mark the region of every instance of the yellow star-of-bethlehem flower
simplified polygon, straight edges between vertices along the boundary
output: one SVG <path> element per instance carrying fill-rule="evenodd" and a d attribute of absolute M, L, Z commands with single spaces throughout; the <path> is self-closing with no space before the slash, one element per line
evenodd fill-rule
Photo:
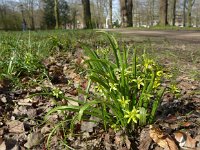
<path fill-rule="evenodd" d="M 155 80 L 153 86 L 153 88 L 156 88 L 160 86 L 161 84 L 159 80 Z"/>
<path fill-rule="evenodd" d="M 139 77 L 141 76 L 137 77 L 137 79 L 133 79 L 132 82 L 133 80 L 136 84 L 137 82 L 138 89 L 140 89 L 141 85 L 144 86 L 143 79 L 142 79 Z"/>
<path fill-rule="evenodd" d="M 135 107 L 131 110 L 133 111 L 126 111 L 127 114 L 123 117 L 126 118 L 128 118 L 128 122 L 126 123 L 130 123 L 131 119 L 134 123 L 137 123 L 137 121 L 140 117 L 139 110 L 138 111 Z"/>
<path fill-rule="evenodd" d="M 159 78 L 160 77 L 163 75 L 163 71 L 157 71 L 156 74 Z"/>
<path fill-rule="evenodd" d="M 118 100 L 121 104 L 123 108 L 125 108 L 127 104 L 128 105 L 130 101 L 131 100 L 125 100 L 124 96 L 123 95 L 121 99 L 118 99 Z"/>
<path fill-rule="evenodd" d="M 115 83 L 113 84 L 114 83 L 109 83 L 110 87 L 110 91 L 115 90 L 113 91 L 117 91 L 117 85 L 119 85 Z"/>

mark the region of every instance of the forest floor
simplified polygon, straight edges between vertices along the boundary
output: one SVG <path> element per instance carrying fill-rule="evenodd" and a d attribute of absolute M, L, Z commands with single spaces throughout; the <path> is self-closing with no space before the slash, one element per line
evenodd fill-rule
<path fill-rule="evenodd" d="M 171 93 L 165 93 L 161 105 L 158 110 L 157 119 L 153 129 L 148 126 L 139 128 L 135 135 L 125 135 L 121 132 L 115 132 L 111 129 L 104 131 L 101 124 L 92 122 L 86 122 L 76 123 L 75 130 L 75 137 L 63 132 L 62 125 L 67 123 L 61 121 L 63 116 L 59 114 L 51 114 L 48 118 L 48 122 L 43 122 L 44 118 L 48 111 L 58 105 L 79 105 L 70 101 L 66 102 L 51 94 L 59 88 L 66 97 L 83 99 L 82 94 L 78 92 L 79 84 L 84 90 L 86 87 L 86 78 L 80 74 L 85 71 L 76 66 L 82 64 L 83 52 L 78 43 L 74 48 L 73 52 L 59 52 L 44 59 L 40 62 L 46 68 L 46 74 L 50 77 L 41 79 L 39 73 L 31 76 L 25 74 L 19 77 L 20 82 L 24 85 L 21 87 L 14 88 L 9 78 L 0 80 L 0 150 L 22 150 L 26 149 L 43 150 L 47 149 L 48 136 L 51 135 L 50 149 L 79 149 L 83 150 L 92 149 L 100 149 L 110 150 L 114 149 L 125 150 L 134 149 L 145 150 L 163 150 L 162 146 L 169 145 L 168 150 L 175 150 L 176 146 L 180 149 L 199 150 L 200 148 L 200 64 L 200 31 L 146 31 L 126 29 L 114 29 L 109 31 L 116 32 L 119 41 L 123 41 L 128 45 L 133 45 L 140 51 L 145 51 L 174 75 L 170 82 L 176 84 L 179 89 L 179 94 L 175 95 Z M 50 132 L 58 127 L 62 128 L 55 132 Z M 150 136 L 150 132 L 154 134 L 154 142 Z M 174 140 L 175 146 L 170 145 Z M 83 37 L 89 39 L 94 37 Z M 59 46 L 55 49 L 59 51 Z M 36 83 L 38 79 L 40 83 Z M 60 126 L 56 126 L 61 122 Z"/>

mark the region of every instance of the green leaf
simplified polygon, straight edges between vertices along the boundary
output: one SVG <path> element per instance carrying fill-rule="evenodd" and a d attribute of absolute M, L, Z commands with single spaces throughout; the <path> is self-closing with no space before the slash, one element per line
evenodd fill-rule
<path fill-rule="evenodd" d="M 143 108 L 145 107 L 140 107 L 139 110 L 140 110 L 140 114 L 139 123 L 141 126 L 146 125 L 147 122 L 146 121 L 148 113 L 147 115 L 147 109 Z"/>
<path fill-rule="evenodd" d="M 165 88 L 164 87 L 160 89 L 157 95 L 157 98 L 154 100 L 151 112 L 149 123 L 153 123 L 157 110 L 159 105 L 161 101 L 161 99 L 165 91 Z"/>
<path fill-rule="evenodd" d="M 99 78 L 95 76 L 91 75 L 89 76 L 92 81 L 98 83 L 108 90 L 110 89 L 110 86 L 104 82 Z"/>

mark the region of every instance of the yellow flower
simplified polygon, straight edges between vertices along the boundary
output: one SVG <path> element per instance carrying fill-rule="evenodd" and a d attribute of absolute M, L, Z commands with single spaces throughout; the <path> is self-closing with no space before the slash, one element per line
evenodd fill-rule
<path fill-rule="evenodd" d="M 152 66 L 156 64 L 155 63 L 153 60 L 145 58 L 144 61 L 144 65 L 145 69 L 152 69 Z"/>
<path fill-rule="evenodd" d="M 118 131 L 119 129 L 119 128 L 116 124 L 112 124 L 111 127 L 114 131 Z"/>
<path fill-rule="evenodd" d="M 95 86 L 95 90 L 100 93 L 104 92 L 102 91 L 102 87 L 100 85 L 96 85 L 98 86 Z"/>
<path fill-rule="evenodd" d="M 155 74 L 159 77 L 161 77 L 163 75 L 163 71 L 159 71 Z"/>
<path fill-rule="evenodd" d="M 110 92 L 112 90 L 117 91 L 117 87 L 115 86 L 119 85 L 115 83 L 113 84 L 114 83 L 109 83 L 110 87 Z"/>
<path fill-rule="evenodd" d="M 128 105 L 130 100 L 125 100 L 124 96 L 123 95 L 121 99 L 118 99 L 118 100 L 121 104 L 123 108 L 127 107 L 125 106 Z"/>
<path fill-rule="evenodd" d="M 140 117 L 139 110 L 138 111 L 135 107 L 131 110 L 133 111 L 126 111 L 127 114 L 123 117 L 126 118 L 128 118 L 128 122 L 126 123 L 130 123 L 131 119 L 134 123 L 137 123 L 137 121 Z"/>
<path fill-rule="evenodd" d="M 173 84 L 173 85 L 170 86 L 170 89 L 172 93 L 180 93 L 180 91 L 177 86 Z"/>
<path fill-rule="evenodd" d="M 144 86 L 143 79 L 142 79 L 139 77 L 141 76 L 137 77 L 137 79 L 133 79 L 132 82 L 133 80 L 136 84 L 137 82 L 138 89 L 140 89 L 141 85 Z"/>
<path fill-rule="evenodd" d="M 129 76 L 131 73 L 132 75 L 132 73 L 131 69 L 133 68 L 128 67 L 130 68 L 128 68 L 124 70 L 124 74 L 125 76 Z"/>
<path fill-rule="evenodd" d="M 58 88 L 54 88 L 52 92 L 53 96 L 55 96 L 57 98 L 62 94 L 63 94 L 61 90 Z"/>
<path fill-rule="evenodd" d="M 148 101 L 154 96 L 148 93 L 143 93 L 142 95 L 144 99 L 148 100 Z"/>
<path fill-rule="evenodd" d="M 153 88 L 156 88 L 160 86 L 160 81 L 159 80 L 155 80 L 153 86 Z"/>

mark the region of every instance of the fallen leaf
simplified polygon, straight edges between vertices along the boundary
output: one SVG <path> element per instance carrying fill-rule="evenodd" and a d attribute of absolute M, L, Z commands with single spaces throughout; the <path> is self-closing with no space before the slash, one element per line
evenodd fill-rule
<path fill-rule="evenodd" d="M 195 148 L 196 146 L 196 141 L 197 143 L 196 139 L 194 139 L 186 132 L 187 133 L 180 131 L 176 131 L 178 132 L 173 133 L 175 138 L 179 144 L 180 147 L 185 148 Z"/>
<path fill-rule="evenodd" d="M 43 138 L 42 134 L 38 132 L 33 132 L 35 133 L 30 133 L 28 136 L 27 141 L 28 142 L 24 144 L 25 147 L 29 149 L 33 147 L 34 146 L 36 146 L 40 144 L 40 143 L 43 139 Z"/>
<path fill-rule="evenodd" d="M 35 109 L 28 109 L 27 114 L 29 118 L 35 118 L 37 114 L 37 110 Z"/>
<path fill-rule="evenodd" d="M 200 135 L 197 135 L 195 138 L 196 141 L 199 141 L 200 144 Z"/>
<path fill-rule="evenodd" d="M 93 122 L 82 121 L 81 126 L 81 131 L 89 132 L 93 132 L 93 128 L 97 125 Z"/>
<path fill-rule="evenodd" d="M 72 90 L 68 91 L 68 93 L 74 96 L 77 96 L 78 95 L 78 91 L 75 89 L 70 89 Z"/>
<path fill-rule="evenodd" d="M 4 129 L 2 128 L 0 128 L 0 138 L 4 133 Z"/>
<path fill-rule="evenodd" d="M 127 134 L 125 137 L 126 148 L 129 150 L 131 149 L 131 144 L 130 139 L 129 141 Z"/>
<path fill-rule="evenodd" d="M 116 135 L 114 139 L 115 139 L 115 143 L 117 146 L 121 146 L 122 144 L 122 140 L 120 135 Z"/>
<path fill-rule="evenodd" d="M 0 137 L 0 146 L 3 142 L 3 139 L 4 138 Z"/>
<path fill-rule="evenodd" d="M 79 106 L 79 103 L 75 101 L 69 100 L 68 101 L 68 106 Z M 76 95 L 75 99 L 78 98 Z"/>
<path fill-rule="evenodd" d="M 192 125 L 192 122 L 181 122 L 181 126 L 184 127 L 188 127 Z"/>
<path fill-rule="evenodd" d="M 176 121 L 177 121 L 177 117 L 173 115 L 171 115 L 171 114 L 167 116 L 166 121 L 166 122 L 171 123 L 172 123 Z"/>
<path fill-rule="evenodd" d="M 140 137 L 140 141 L 139 150 L 148 150 L 152 140 L 149 133 L 149 128 L 144 128 L 141 132 Z"/>
<path fill-rule="evenodd" d="M 24 128 L 24 123 L 17 120 L 14 120 L 6 123 L 8 126 L 9 132 L 12 133 L 23 133 L 25 129 Z"/>
<path fill-rule="evenodd" d="M 99 122 L 99 119 L 95 117 L 90 117 L 90 120 L 89 118 L 90 121 L 82 121 L 81 126 L 81 131 L 89 132 L 93 132 L 93 128 L 97 126 L 99 124 L 96 122 Z"/>
<path fill-rule="evenodd" d="M 112 144 L 111 146 L 110 135 L 109 134 L 105 134 L 104 141 L 105 149 L 107 150 L 111 150 L 111 148 Z"/>
<path fill-rule="evenodd" d="M 0 144 L 0 150 L 19 150 L 19 145 L 17 141 L 13 139 L 5 139 L 7 140 L 3 141 L 4 142 Z"/>
<path fill-rule="evenodd" d="M 179 83 L 178 86 L 179 88 L 186 91 L 190 90 L 194 90 L 198 88 L 191 83 L 185 82 L 187 81 L 183 81 Z"/>
<path fill-rule="evenodd" d="M 6 97 L 2 97 L 1 100 L 3 103 L 6 103 L 7 101 Z"/>
<path fill-rule="evenodd" d="M 0 150 L 6 150 L 6 146 L 5 141 L 1 143 L 0 146 Z"/>
<path fill-rule="evenodd" d="M 41 133 L 41 134 L 45 134 L 50 132 L 51 129 L 50 126 L 46 125 L 43 127 L 42 126 Z"/>
<path fill-rule="evenodd" d="M 157 127 L 155 127 L 152 125 L 150 125 L 150 129 L 149 133 L 151 138 L 152 138 L 154 142 L 158 144 L 158 145 L 166 150 L 178 150 L 178 147 L 177 146 L 170 136 L 171 135 L 169 135 L 165 133 Z"/>

